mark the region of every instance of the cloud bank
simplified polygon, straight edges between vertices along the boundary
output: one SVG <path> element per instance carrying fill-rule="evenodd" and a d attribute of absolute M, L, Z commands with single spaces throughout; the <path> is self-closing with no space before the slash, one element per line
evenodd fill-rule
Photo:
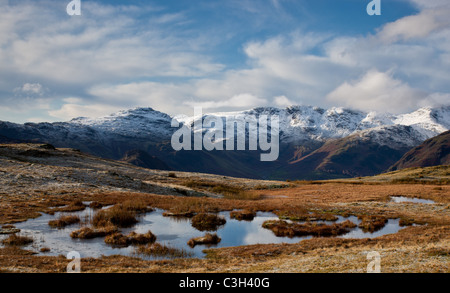
<path fill-rule="evenodd" d="M 418 12 L 381 25 L 376 31 L 361 35 L 346 35 L 295 28 L 266 37 L 245 39 L 233 50 L 242 62 L 229 64 L 221 57 L 225 52 L 218 49 L 236 35 L 232 30 L 219 36 L 214 31 L 192 25 L 196 20 L 190 17 L 188 11 L 169 11 L 164 7 L 151 4 L 137 7 L 129 4 L 115 5 L 89 1 L 83 2 L 83 17 L 69 17 L 64 13 L 66 4 L 52 1 L 2 1 L 0 3 L 0 120 L 65 120 L 80 116 L 102 116 L 121 109 L 147 106 L 172 114 L 191 114 L 193 106 L 202 106 L 211 111 L 241 110 L 259 106 L 275 106 L 282 107 L 294 104 L 308 104 L 326 107 L 341 106 L 364 110 L 387 111 L 401 113 L 423 106 L 449 104 L 450 82 L 450 4 L 446 1 L 410 0 Z M 240 15 L 244 11 L 255 18 L 267 15 L 243 0 Z M 286 14 L 282 1 L 268 1 L 275 12 Z M 262 24 L 255 22 L 253 30 Z"/>

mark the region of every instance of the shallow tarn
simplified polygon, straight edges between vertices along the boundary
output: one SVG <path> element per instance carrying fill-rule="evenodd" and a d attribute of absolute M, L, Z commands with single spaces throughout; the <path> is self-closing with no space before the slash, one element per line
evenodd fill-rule
<path fill-rule="evenodd" d="M 436 204 L 436 202 L 432 200 L 429 200 L 417 198 L 413 198 L 401 196 L 391 196 L 391 201 L 397 203 L 413 203 L 432 204 Z"/>
<path fill-rule="evenodd" d="M 131 232 L 144 233 L 150 231 L 157 236 L 156 242 L 167 246 L 185 251 L 192 257 L 202 258 L 206 255 L 201 251 L 209 247 L 226 247 L 259 244 L 296 243 L 302 240 L 312 238 L 312 236 L 300 237 L 277 237 L 269 230 L 262 227 L 262 223 L 267 220 L 277 220 L 278 218 L 275 214 L 266 212 L 258 212 L 252 221 L 240 221 L 230 218 L 229 212 L 218 213 L 228 221 L 216 231 L 209 232 L 216 233 L 221 239 L 220 243 L 211 246 L 199 245 L 192 248 L 187 245 L 190 238 L 203 236 L 206 232 L 199 231 L 191 226 L 190 219 L 185 218 L 163 217 L 163 210 L 156 210 L 141 216 L 138 223 L 130 228 L 120 229 L 123 234 L 127 234 Z M 153 257 L 137 254 L 134 246 L 118 248 L 110 246 L 104 242 L 104 238 L 86 239 L 72 239 L 69 233 L 80 228 L 80 223 L 60 229 L 52 228 L 48 225 L 49 221 L 57 218 L 62 214 L 69 214 L 78 215 L 82 220 L 86 217 L 92 217 L 95 211 L 87 207 L 84 211 L 72 213 L 56 213 L 52 215 L 44 214 L 40 217 L 16 224 L 16 228 L 21 229 L 20 235 L 30 236 L 34 239 L 33 243 L 23 248 L 34 251 L 39 255 L 66 255 L 71 251 L 78 251 L 82 257 L 97 257 L 115 255 L 137 256 L 146 259 L 161 259 L 169 257 Z M 359 227 L 352 229 L 349 233 L 336 237 L 347 238 L 372 238 L 394 233 L 403 228 L 399 226 L 399 219 L 389 219 L 385 227 L 373 233 L 362 231 Z M 360 221 L 357 217 L 351 216 L 347 218 L 339 216 L 337 222 L 318 222 L 328 224 L 342 222 L 348 219 L 358 225 Z M 40 248 L 50 248 L 49 252 L 40 252 Z M 0 240 L 5 239 L 8 235 L 1 235 Z"/>

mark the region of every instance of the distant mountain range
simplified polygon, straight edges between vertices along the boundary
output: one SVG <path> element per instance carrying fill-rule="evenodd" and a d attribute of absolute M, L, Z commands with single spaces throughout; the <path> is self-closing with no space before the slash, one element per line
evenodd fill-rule
<path fill-rule="evenodd" d="M 18 124 L 9 122 L 0 122 L 0 142 L 30 142 L 49 143 L 57 147 L 74 148 L 100 157 L 123 160 L 148 168 L 208 173 L 231 176 L 261 179 L 322 179 L 365 176 L 377 174 L 393 168 L 400 168 L 410 165 L 404 155 L 427 140 L 449 130 L 450 126 L 450 106 L 435 108 L 422 108 L 409 114 L 393 115 L 384 113 L 364 112 L 341 108 L 326 109 L 309 106 L 293 106 L 282 109 L 269 107 L 256 108 L 247 111 L 207 114 L 224 118 L 232 116 L 239 120 L 249 116 L 276 115 L 280 116 L 280 156 L 276 162 L 260 162 L 260 151 L 174 151 L 170 143 L 172 135 L 177 129 L 170 126 L 173 118 L 192 129 L 196 123 L 206 115 L 194 117 L 178 116 L 173 117 L 150 108 L 139 108 L 123 111 L 97 119 L 77 118 L 67 122 Z M 448 153 L 448 148 L 442 148 L 441 153 Z M 255 134 L 246 132 L 247 138 Z M 401 158 L 405 163 L 397 163 Z M 418 156 L 413 152 L 412 157 Z"/>

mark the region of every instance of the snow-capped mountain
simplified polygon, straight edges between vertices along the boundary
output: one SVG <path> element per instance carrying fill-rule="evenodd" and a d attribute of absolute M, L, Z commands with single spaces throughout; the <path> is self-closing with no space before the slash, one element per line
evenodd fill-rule
<path fill-rule="evenodd" d="M 174 130 L 171 130 L 170 125 L 172 118 L 168 115 L 162 112 L 156 111 L 151 108 L 135 108 L 135 109 L 120 111 L 110 115 L 94 119 L 82 117 L 73 119 L 67 123 L 68 125 L 81 126 L 86 126 L 101 132 L 119 135 L 127 137 L 146 137 L 154 135 L 162 137 L 166 137 L 172 134 Z"/>
<path fill-rule="evenodd" d="M 215 116 L 227 119 L 232 118 L 237 121 L 245 121 L 250 115 L 257 117 L 261 115 L 278 115 L 280 123 L 280 141 L 284 143 L 301 143 L 307 141 L 315 140 L 323 142 L 329 139 L 343 138 L 350 135 L 357 134 L 366 139 L 376 139 L 382 144 L 388 145 L 392 142 L 393 146 L 404 147 L 413 147 L 427 139 L 450 129 L 450 107 L 434 108 L 423 108 L 411 113 L 399 115 L 371 112 L 367 113 L 343 108 L 337 108 L 323 109 L 318 107 L 304 106 L 293 106 L 283 109 L 268 107 L 239 112 L 217 113 L 211 113 L 193 117 L 183 116 L 175 119 L 193 128 L 195 122 L 207 116 Z"/>
<path fill-rule="evenodd" d="M 351 150 L 354 155 L 362 156 L 368 162 L 376 157 L 373 152 L 380 152 L 380 147 L 385 156 L 376 160 L 386 160 L 383 164 L 368 171 L 375 173 L 383 171 L 386 165 L 395 163 L 405 152 L 426 140 L 450 129 L 450 106 L 435 108 L 422 108 L 408 114 L 392 115 L 387 113 L 365 112 L 342 108 L 325 109 L 311 106 L 292 106 L 283 109 L 270 107 L 260 107 L 245 111 L 221 113 L 206 113 L 200 116 L 171 116 L 150 108 L 137 108 L 123 111 L 99 118 L 77 118 L 67 122 L 18 124 L 7 122 L 0 122 L 0 141 L 46 142 L 59 147 L 76 148 L 95 155 L 108 158 L 119 159 L 126 153 L 133 150 L 143 151 L 167 164 L 170 168 L 186 171 L 195 171 L 254 178 L 299 178 L 295 168 L 296 164 L 307 171 L 316 172 L 319 165 L 324 158 L 323 153 L 328 153 L 326 173 L 337 169 L 329 166 L 335 157 Z M 172 119 L 190 127 L 193 131 L 206 131 L 192 128 L 208 116 L 214 116 L 224 121 L 230 119 L 241 121 L 262 115 L 275 115 L 279 116 L 280 142 L 280 156 L 278 161 L 264 164 L 259 161 L 259 156 L 255 152 L 187 151 L 175 152 L 171 147 L 170 142 L 172 135 L 178 128 L 171 127 Z M 360 175 L 354 167 L 350 173 L 345 170 L 346 166 L 339 165 L 339 175 L 352 176 Z M 338 140 L 343 149 L 329 148 L 331 140 Z M 314 157 L 315 167 L 304 163 Z M 346 164 L 353 165 L 351 156 L 346 158 Z M 354 150 L 364 145 L 363 153 Z M 246 136 L 258 135 L 247 131 Z M 215 129 L 215 131 L 225 131 L 225 122 L 224 129 Z M 287 164 L 293 165 L 286 169 Z"/>

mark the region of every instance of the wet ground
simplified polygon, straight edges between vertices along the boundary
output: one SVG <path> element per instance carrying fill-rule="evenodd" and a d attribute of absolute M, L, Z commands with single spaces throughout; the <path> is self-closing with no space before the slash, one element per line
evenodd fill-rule
<path fill-rule="evenodd" d="M 55 213 L 55 215 L 44 214 L 40 217 L 16 224 L 15 227 L 21 230 L 20 235 L 25 235 L 33 238 L 35 242 L 23 248 L 35 251 L 42 255 L 65 255 L 72 250 L 80 253 L 82 257 L 94 257 L 118 255 L 136 256 L 134 246 L 117 248 L 106 244 L 103 238 L 89 239 L 72 239 L 69 233 L 80 228 L 80 224 L 76 224 L 60 229 L 49 227 L 48 222 L 57 218 L 63 213 Z M 121 229 L 122 234 L 127 234 L 133 231 L 140 233 L 145 233 L 149 230 L 157 236 L 157 242 L 175 248 L 186 251 L 190 256 L 202 258 L 206 255 L 201 250 L 212 246 L 199 245 L 192 248 L 187 245 L 188 239 L 203 236 L 206 232 L 199 231 L 191 226 L 190 219 L 186 218 L 163 217 L 163 210 L 158 209 L 140 217 L 138 223 L 131 228 Z M 297 237 L 277 237 L 269 230 L 262 227 L 262 223 L 267 220 L 274 220 L 279 219 L 275 214 L 266 212 L 258 212 L 255 218 L 251 221 L 240 221 L 230 218 L 229 212 L 222 212 L 218 214 L 226 219 L 226 224 L 211 233 L 216 233 L 221 239 L 220 243 L 211 247 L 226 247 L 256 244 L 296 243 L 302 240 L 312 238 L 311 236 Z M 359 227 L 352 229 L 349 233 L 339 236 L 343 238 L 372 238 L 398 232 L 401 228 L 398 219 L 389 219 L 384 228 L 373 233 L 362 231 Z M 91 208 L 87 208 L 83 211 L 69 214 L 78 215 L 82 220 L 91 218 L 95 212 Z M 357 217 L 351 216 L 347 218 L 339 216 L 337 222 L 318 222 L 327 224 L 338 223 L 349 219 L 356 224 L 360 223 Z M 43 247 L 50 248 L 50 251 L 43 253 L 39 251 Z M 7 235 L 1 235 L 0 239 L 5 239 Z M 139 257 L 148 259 L 150 258 L 139 255 Z"/>

